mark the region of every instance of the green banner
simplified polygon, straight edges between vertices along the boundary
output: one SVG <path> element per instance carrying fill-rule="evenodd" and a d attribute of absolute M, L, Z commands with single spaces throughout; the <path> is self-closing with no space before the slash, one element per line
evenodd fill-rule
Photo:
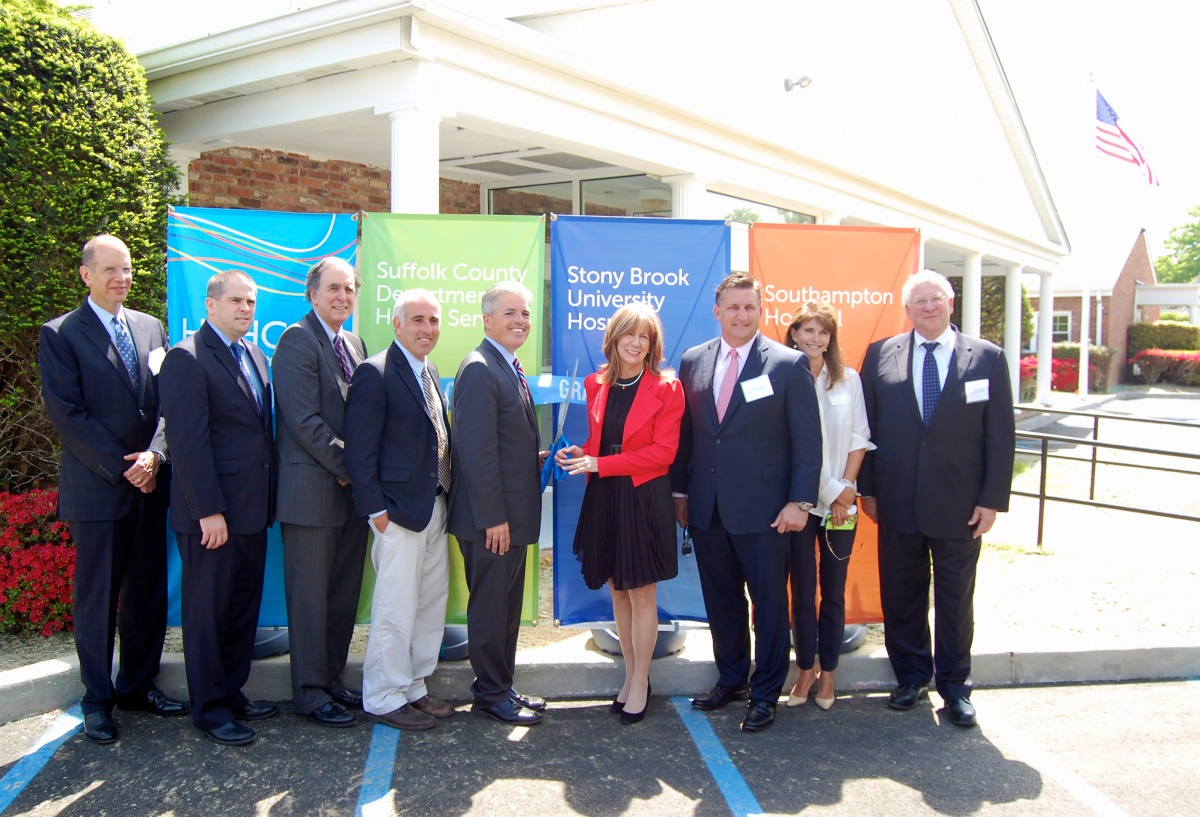
<path fill-rule="evenodd" d="M 430 356 L 443 378 L 443 392 L 449 397 L 451 383 L 463 358 L 484 339 L 480 300 L 489 286 L 508 279 L 525 285 L 532 293 L 530 335 L 517 354 L 529 376 L 541 373 L 545 247 L 546 233 L 542 216 L 371 214 L 364 214 L 359 260 L 362 287 L 355 324 L 370 353 L 377 353 L 393 341 L 392 310 L 396 293 L 415 288 L 430 290 L 441 303 L 441 332 L 438 344 Z M 447 624 L 465 624 L 467 591 L 461 554 L 456 539 L 448 537 L 450 564 L 450 594 L 447 612 Z M 527 624 L 537 621 L 539 591 L 538 546 L 529 547 L 522 619 Z M 367 623 L 376 576 L 368 555 L 359 607 L 359 623 Z"/>
<path fill-rule="evenodd" d="M 431 291 L 442 305 L 441 335 L 437 346 L 430 356 L 443 378 L 453 379 L 461 360 L 483 340 L 481 297 L 492 284 L 508 279 L 521 283 L 533 293 L 531 332 L 518 355 L 527 374 L 539 374 L 541 367 L 545 226 L 541 216 L 371 214 L 364 214 L 359 269 L 363 284 L 355 325 L 372 353 L 384 348 L 393 340 L 392 310 L 396 293 L 417 287 Z"/>

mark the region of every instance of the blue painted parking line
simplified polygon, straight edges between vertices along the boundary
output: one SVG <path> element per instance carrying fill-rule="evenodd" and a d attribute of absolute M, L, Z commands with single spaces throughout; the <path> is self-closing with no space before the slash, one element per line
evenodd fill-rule
<path fill-rule="evenodd" d="M 677 697 L 671 699 L 672 703 L 692 738 L 701 756 L 735 817 L 756 817 L 762 814 L 761 807 L 713 730 L 706 716 L 691 707 L 689 697 Z"/>
<path fill-rule="evenodd" d="M 0 781 L 0 813 L 3 813 L 42 769 L 62 744 L 81 729 L 83 722 L 80 706 L 77 704 L 66 710 L 39 738 L 23 757 L 14 764 Z"/>
<path fill-rule="evenodd" d="M 373 728 L 370 748 L 364 769 L 363 781 L 356 811 L 356 817 L 371 817 L 382 814 L 393 814 L 390 804 L 380 803 L 386 798 L 392 787 L 392 780 L 400 734 L 399 730 L 377 723 Z"/>

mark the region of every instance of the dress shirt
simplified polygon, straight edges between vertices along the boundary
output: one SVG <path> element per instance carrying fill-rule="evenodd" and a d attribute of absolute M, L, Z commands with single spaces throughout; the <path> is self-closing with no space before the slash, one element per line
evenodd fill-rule
<path fill-rule="evenodd" d="M 115 349 L 117 341 L 112 323 L 114 315 L 98 305 L 88 296 L 87 302 L 105 329 L 113 343 Z M 118 309 L 114 316 L 125 326 L 127 331 L 129 331 L 129 324 L 125 317 L 122 306 L 118 304 Z"/>
<path fill-rule="evenodd" d="M 253 359 L 249 356 L 248 349 L 243 342 L 244 338 L 235 342 L 242 343 L 246 358 L 246 367 L 253 377 L 255 381 L 247 385 L 257 392 L 261 404 L 265 393 L 265 388 L 259 377 L 258 371 Z M 227 337 L 216 325 L 207 320 L 206 322 L 222 342 L 227 352 L 237 362 L 230 348 L 235 341 Z"/>
<path fill-rule="evenodd" d="M 930 340 L 913 331 L 912 336 L 912 367 L 911 376 L 919 411 L 923 411 L 923 398 L 922 391 L 924 364 L 926 350 L 920 345 Z M 939 337 L 934 339 L 940 344 L 932 353 L 937 363 L 940 389 L 944 389 L 946 379 L 952 360 L 955 342 L 955 332 L 952 328 L 948 327 Z"/>
<path fill-rule="evenodd" d="M 739 347 L 732 347 L 722 338 L 720 342 L 720 348 L 717 358 L 713 381 L 713 390 L 714 402 L 718 399 L 721 385 L 727 372 L 729 362 L 728 358 L 731 350 L 736 349 L 738 355 L 737 364 L 739 378 L 744 368 L 750 350 L 758 340 L 757 332 L 750 341 Z"/>
<path fill-rule="evenodd" d="M 877 447 L 869 441 L 870 431 L 860 379 L 856 371 L 848 367 L 844 367 L 842 379 L 828 389 L 828 369 L 824 366 L 815 380 L 823 439 L 823 452 L 819 500 L 813 512 L 823 518 L 832 503 L 846 487 L 842 482 L 849 453 L 856 450 L 873 450 Z"/>

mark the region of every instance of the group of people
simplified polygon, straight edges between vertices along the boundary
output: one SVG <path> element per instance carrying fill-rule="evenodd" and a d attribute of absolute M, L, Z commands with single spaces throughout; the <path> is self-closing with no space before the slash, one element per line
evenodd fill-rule
<path fill-rule="evenodd" d="M 84 245 L 80 274 L 90 293 L 83 306 L 42 326 L 40 361 L 46 407 L 63 443 L 59 511 L 76 540 L 75 633 L 83 684 L 84 734 L 99 744 L 118 740 L 113 706 L 169 716 L 191 713 L 194 725 L 219 744 L 244 745 L 256 738 L 247 722 L 275 716 L 279 706 L 244 696 L 262 591 L 268 525 L 282 524 L 294 711 L 323 727 L 353 727 L 360 707 L 368 720 L 404 730 L 430 729 L 457 710 L 429 694 L 425 683 L 437 666 L 448 595 L 448 532 L 458 539 L 466 570 L 473 712 L 511 725 L 540 722 L 547 703 L 512 687 L 528 545 L 537 541 L 541 515 L 541 451 L 532 396 L 517 354 L 531 330 L 531 292 L 513 281 L 494 284 L 482 298 L 483 341 L 459 365 L 449 413 L 430 356 L 439 339 L 441 307 L 434 293 L 414 288 L 399 295 L 393 310 L 394 343 L 372 356 L 345 326 L 361 285 L 356 271 L 342 259 L 324 258 L 307 273 L 305 292 L 313 310 L 281 335 L 272 364 L 246 336 L 254 322 L 257 287 L 244 272 L 220 272 L 208 281 L 205 323 L 173 348 L 156 318 L 122 307 L 133 281 L 129 250 L 118 238 L 101 234 Z M 844 590 L 859 509 L 881 523 L 880 570 L 888 652 L 898 681 L 888 705 L 911 710 L 934 679 L 954 724 L 975 723 L 970 699 L 971 600 L 980 537 L 1007 506 L 1013 454 L 1012 398 L 1001 350 L 950 327 L 953 291 L 942 276 L 923 271 L 904 284 L 904 304 L 915 330 L 871 345 L 861 379 L 840 357 L 837 315 L 828 304 L 808 303 L 795 313 L 784 346 L 758 333 L 761 294 L 755 278 L 735 272 L 718 285 L 714 310 L 721 336 L 685 352 L 678 375 L 665 367 L 663 326 L 646 304 L 625 305 L 609 320 L 603 341 L 604 365 L 585 380 L 589 440 L 556 452 L 557 466 L 588 478 L 574 545 L 588 587 L 610 586 L 626 676 L 610 707 L 624 725 L 643 720 L 652 691 L 648 673 L 657 635 L 656 585 L 677 575 L 676 523 L 692 534 L 719 675 L 714 689 L 691 702 L 702 711 L 749 699 L 742 730 L 769 728 L 789 671 L 789 635 L 800 672 L 787 703 L 832 707 L 845 617 Z M 173 699 L 155 686 L 166 623 L 165 525 L 168 506 L 181 557 L 183 638 L 190 703 Z M 361 692 L 343 681 L 368 544 L 376 578 Z M 937 624 L 936 650 L 932 648 L 927 613 L 931 561 Z M 121 636 L 120 668 L 114 684 L 111 669 L 115 633 Z"/>

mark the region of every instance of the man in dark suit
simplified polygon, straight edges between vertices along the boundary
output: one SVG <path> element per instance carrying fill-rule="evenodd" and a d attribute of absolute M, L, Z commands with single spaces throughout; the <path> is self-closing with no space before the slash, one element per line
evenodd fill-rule
<path fill-rule="evenodd" d="M 118 730 L 111 716 L 113 705 L 165 715 L 185 715 L 188 704 L 168 698 L 152 682 L 158 673 L 166 625 L 166 504 L 170 469 L 163 465 L 166 446 L 159 415 L 157 366 L 169 342 L 157 318 L 122 307 L 132 284 L 131 258 L 125 243 L 110 235 L 98 235 L 84 246 L 80 274 L 90 293 L 82 307 L 52 320 L 41 327 L 39 357 L 44 403 L 62 443 L 58 516 L 69 523 L 76 550 L 74 586 L 74 634 L 85 693 L 82 702 L 85 735 L 99 744 L 116 742 Z M 115 687 L 112 681 L 113 638 L 119 629 L 121 640 L 120 666 Z"/>
<path fill-rule="evenodd" d="M 721 337 L 685 351 L 679 374 L 687 398 L 679 449 L 671 474 L 677 520 L 693 532 L 698 566 L 719 677 L 713 690 L 692 700 L 693 708 L 716 711 L 734 700 L 751 699 L 740 729 L 754 733 L 773 724 L 776 704 L 789 670 L 789 641 L 787 579 L 791 537 L 785 534 L 803 529 L 817 497 L 822 454 L 819 409 L 806 356 L 759 335 L 761 296 L 759 282 L 745 273 L 733 273 L 717 287 L 714 314 L 721 327 Z M 750 635 L 745 594 L 748 588 L 754 608 L 755 670 L 750 675 Z"/>
<path fill-rule="evenodd" d="M 992 527 L 997 512 L 1008 510 L 1015 442 L 1013 406 L 1008 369 L 1002 349 L 987 341 L 963 335 L 950 325 L 954 291 L 942 275 L 926 270 L 909 277 L 902 290 L 906 313 L 915 330 L 870 345 L 863 365 L 862 380 L 874 451 L 868 453 L 859 480 L 863 511 L 880 524 L 879 566 L 886 647 L 898 684 L 889 697 L 890 708 L 909 711 L 925 695 L 932 676 L 952 723 L 973 727 L 977 717 L 971 701 L 970 652 L 973 636 L 973 595 L 981 538 Z M 932 651 L 927 606 L 932 561 L 937 648 Z"/>
<path fill-rule="evenodd" d="M 467 608 L 469 657 L 476 677 L 472 687 L 474 712 L 506 723 L 531 724 L 541 720 L 545 700 L 517 692 L 512 686 L 525 576 L 526 546 L 537 541 L 540 531 L 541 505 L 540 468 L 547 452 L 540 452 L 537 422 L 529 390 L 516 353 L 529 335 L 531 292 L 515 282 L 501 282 L 489 288 L 481 302 L 486 339 L 460 363 L 452 398 L 455 444 L 452 450 L 454 480 L 451 486 L 449 532 L 459 539 L 470 594 Z"/>
<path fill-rule="evenodd" d="M 451 482 L 449 426 L 435 365 L 427 359 L 440 337 L 440 304 L 431 292 L 411 288 L 397 298 L 392 316 L 396 341 L 364 363 L 354 375 L 347 404 L 346 465 L 359 509 L 370 516 L 375 535 L 371 556 L 377 575 L 373 597 L 370 633 L 363 667 L 364 709 L 371 720 L 404 730 L 424 730 L 455 714 L 452 706 L 427 694 L 426 679 L 436 668 L 444 632 L 448 590 L 447 495 Z"/>
<path fill-rule="evenodd" d="M 352 371 L 366 356 L 362 339 L 342 327 L 352 314 L 360 283 L 354 270 L 345 260 L 331 256 L 315 264 L 306 275 L 306 296 L 313 309 L 304 319 L 286 329 L 278 341 L 272 363 L 277 409 L 277 441 L 280 460 L 278 516 L 283 542 L 293 704 L 296 713 L 326 727 L 349 727 L 357 721 L 348 709 L 362 707 L 362 692 L 346 686 L 341 676 L 345 666 L 359 600 L 367 538 L 366 518 L 355 509 L 344 459 L 344 411 Z"/>
<path fill-rule="evenodd" d="M 168 351 L 161 370 L 162 408 L 173 459 L 170 524 L 175 531 L 182 562 L 182 616 L 185 662 L 194 724 L 213 740 L 228 746 L 253 742 L 256 732 L 239 721 L 270 718 L 279 712 L 276 704 L 251 702 L 240 690 L 248 679 L 261 598 L 266 549 L 266 530 L 274 516 L 275 457 L 272 424 L 272 395 L 266 358 L 257 346 L 243 339 L 253 325 L 257 290 L 251 278 L 238 270 L 215 274 L 207 284 L 206 319 L 197 332 Z"/>

